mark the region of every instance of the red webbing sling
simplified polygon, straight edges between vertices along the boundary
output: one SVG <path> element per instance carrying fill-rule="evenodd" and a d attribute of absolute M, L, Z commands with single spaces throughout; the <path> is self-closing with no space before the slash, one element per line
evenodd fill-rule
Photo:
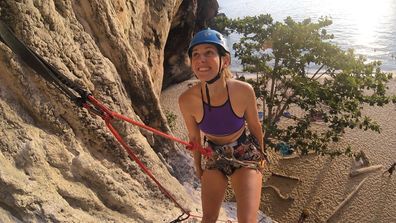
<path fill-rule="evenodd" d="M 73 82 L 57 70 L 40 56 L 28 47 L 13 34 L 9 27 L 0 20 L 0 40 L 4 43 L 30 67 L 54 86 L 63 92 L 67 97 L 78 105 L 85 108 L 92 113 L 101 117 L 111 132 L 126 151 L 131 159 L 136 162 L 145 173 L 155 182 L 161 191 L 165 195 L 176 204 L 177 207 L 181 209 L 183 213 L 176 219 L 171 222 L 180 222 L 190 218 L 190 212 L 183 207 L 171 194 L 168 190 L 165 189 L 146 166 L 139 160 L 130 147 L 123 139 L 111 123 L 111 119 L 117 119 L 125 121 L 150 131 L 161 136 L 185 145 L 188 150 L 197 150 L 205 156 L 210 156 L 212 152 L 210 148 L 202 148 L 199 144 L 186 142 L 173 136 L 167 134 L 112 111 L 102 104 L 89 93 Z"/>

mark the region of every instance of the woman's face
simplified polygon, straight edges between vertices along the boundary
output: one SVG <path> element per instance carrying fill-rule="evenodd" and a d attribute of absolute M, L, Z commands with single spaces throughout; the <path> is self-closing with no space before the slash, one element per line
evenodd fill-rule
<path fill-rule="evenodd" d="M 201 44 L 196 46 L 195 46 L 192 51 L 191 62 L 191 66 L 193 71 L 198 78 L 203 81 L 207 81 L 210 80 L 216 76 L 219 71 L 220 61 L 218 51 L 216 47 L 214 45 L 210 44 Z"/>

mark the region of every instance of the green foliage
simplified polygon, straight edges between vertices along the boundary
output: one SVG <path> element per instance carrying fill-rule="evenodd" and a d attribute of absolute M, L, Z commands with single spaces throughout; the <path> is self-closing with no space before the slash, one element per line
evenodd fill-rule
<path fill-rule="evenodd" d="M 209 27 L 212 29 L 216 30 L 225 35 L 229 35 L 230 33 L 227 28 L 227 26 L 230 22 L 230 18 L 229 20 L 224 13 L 220 13 L 209 23 Z"/>
<path fill-rule="evenodd" d="M 176 123 L 177 115 L 175 115 L 172 111 L 166 110 L 165 109 L 165 114 L 168 124 L 172 131 L 174 131 L 176 126 Z"/>
<path fill-rule="evenodd" d="M 291 148 L 305 154 L 312 150 L 320 154 L 328 154 L 332 156 L 343 154 L 351 155 L 351 147 L 346 148 L 342 151 L 329 149 L 329 143 L 338 141 L 347 128 L 354 129 L 371 130 L 380 133 L 380 126 L 369 117 L 362 115 L 361 111 L 364 104 L 372 106 L 382 106 L 392 101 L 396 101 L 395 96 L 386 96 L 386 84 L 392 75 L 382 72 L 379 67 L 380 61 L 367 62 L 365 58 L 354 54 L 353 50 L 344 51 L 332 43 L 333 35 L 327 33 L 325 27 L 331 25 L 332 21 L 325 17 L 313 22 L 309 19 L 299 22 L 294 21 L 289 17 L 282 22 L 274 22 L 270 15 L 257 16 L 234 19 L 221 19 L 224 30 L 229 33 L 239 33 L 240 41 L 234 44 L 235 56 L 240 59 L 244 71 L 258 74 L 258 78 L 254 80 L 248 80 L 254 88 L 256 95 L 264 104 L 263 110 L 264 114 L 263 127 L 265 131 L 265 142 L 274 149 L 279 142 L 287 142 Z M 279 126 L 279 121 L 290 108 L 299 111 L 297 115 L 289 115 L 288 118 L 293 119 L 292 124 L 285 127 Z M 313 128 L 313 122 L 318 121 L 312 117 L 320 118 L 323 122 L 323 128 Z"/>

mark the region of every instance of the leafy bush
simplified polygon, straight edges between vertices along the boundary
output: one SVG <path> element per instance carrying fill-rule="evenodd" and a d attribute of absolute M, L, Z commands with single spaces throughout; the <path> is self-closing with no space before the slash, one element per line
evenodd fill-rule
<path fill-rule="evenodd" d="M 176 123 L 177 115 L 175 115 L 172 111 L 166 110 L 165 109 L 165 114 L 168 124 L 172 131 L 174 131 L 176 126 Z"/>
<path fill-rule="evenodd" d="M 364 104 L 372 106 L 383 106 L 391 101 L 395 102 L 395 96 L 386 96 L 386 83 L 393 77 L 390 73 L 381 72 L 379 61 L 367 62 L 364 57 L 355 55 L 352 49 L 344 51 L 332 43 L 333 35 L 327 33 L 325 28 L 333 22 L 327 18 L 321 18 L 316 22 L 312 22 L 309 18 L 298 23 L 289 17 L 282 22 L 273 22 L 271 15 L 261 15 L 235 19 L 221 18 L 221 25 L 226 33 L 239 33 L 240 41 L 234 44 L 235 55 L 241 62 L 244 71 L 257 74 L 257 80 L 250 79 L 246 80 L 254 87 L 256 95 L 263 105 L 262 110 L 264 117 L 262 125 L 265 132 L 265 143 L 275 149 L 279 143 L 287 143 L 293 150 L 298 150 L 303 154 L 307 154 L 311 150 L 319 154 L 328 154 L 332 156 L 343 154 L 352 155 L 350 147 L 339 150 L 329 149 L 329 143 L 338 141 L 345 132 L 345 128 L 368 130 L 380 132 L 380 127 L 372 118 L 362 115 L 362 109 Z M 279 121 L 283 116 L 293 120 L 286 128 L 279 125 Z M 323 128 L 318 129 L 312 127 L 312 123 L 318 120 L 323 121 Z M 298 111 L 298 115 L 293 115 L 290 110 Z"/>

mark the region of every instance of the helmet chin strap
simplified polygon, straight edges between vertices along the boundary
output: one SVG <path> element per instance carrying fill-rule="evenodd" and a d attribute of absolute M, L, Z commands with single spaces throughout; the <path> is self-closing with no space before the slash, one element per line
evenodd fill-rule
<path fill-rule="evenodd" d="M 210 80 L 204 82 L 206 82 L 205 88 L 208 101 L 209 109 L 209 111 L 211 111 L 211 107 L 209 91 L 208 84 L 212 84 L 218 80 L 219 78 L 220 80 L 222 68 L 222 63 L 221 56 L 219 57 L 220 59 L 220 65 L 219 70 L 216 76 Z"/>

